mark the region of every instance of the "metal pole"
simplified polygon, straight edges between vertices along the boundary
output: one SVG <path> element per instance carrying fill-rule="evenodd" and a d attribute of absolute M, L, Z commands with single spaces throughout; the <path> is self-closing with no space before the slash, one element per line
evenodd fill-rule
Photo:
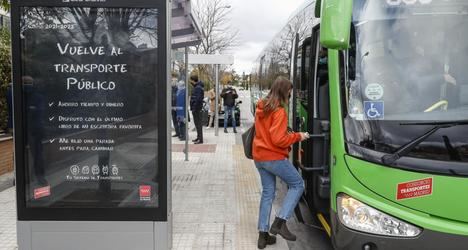
<path fill-rule="evenodd" d="M 188 148 L 189 136 L 188 132 L 189 132 L 188 126 L 189 124 L 188 120 L 189 116 L 189 110 L 188 106 L 189 100 L 188 92 L 189 90 L 188 86 L 189 82 L 189 71 L 188 66 L 189 68 L 188 55 L 188 48 L 186 45 L 185 50 L 185 86 L 186 90 L 185 97 L 186 102 L 185 103 L 185 112 L 186 110 L 185 119 L 185 139 L 186 137 L 185 144 L 185 161 L 189 161 L 189 152 Z"/>
<path fill-rule="evenodd" d="M 216 87 L 215 96 L 216 94 L 215 103 L 215 112 L 214 116 L 215 130 L 215 136 L 218 136 L 219 134 L 219 117 L 218 119 L 219 113 L 219 92 L 219 67 L 218 63 L 215 67 L 216 70 L 215 75 L 215 89 Z"/>

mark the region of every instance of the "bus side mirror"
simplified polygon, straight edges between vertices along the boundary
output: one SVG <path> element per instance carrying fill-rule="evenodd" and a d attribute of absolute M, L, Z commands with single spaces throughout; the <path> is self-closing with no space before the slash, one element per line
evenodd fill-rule
<path fill-rule="evenodd" d="M 350 32 L 352 17 L 353 4 L 353 0 L 321 0 L 321 22 L 320 41 L 323 46 L 329 49 L 343 50 L 349 48 Z"/>

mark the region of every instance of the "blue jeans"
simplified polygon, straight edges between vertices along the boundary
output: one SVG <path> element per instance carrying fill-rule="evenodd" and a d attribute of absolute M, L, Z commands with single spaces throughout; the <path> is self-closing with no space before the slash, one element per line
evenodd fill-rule
<path fill-rule="evenodd" d="M 258 230 L 261 232 L 268 232 L 269 230 L 270 218 L 272 206 L 275 197 L 276 185 L 276 177 L 278 177 L 288 185 L 288 191 L 286 196 L 284 199 L 280 213 L 276 216 L 282 219 L 287 220 L 291 217 L 297 204 L 303 193 L 304 189 L 304 181 L 292 164 L 287 160 L 281 160 L 277 161 L 272 161 L 260 162 L 254 161 L 261 178 L 262 188 L 262 193 L 259 213 Z"/>
<path fill-rule="evenodd" d="M 236 122 L 235 113 L 234 111 L 235 107 L 224 106 L 224 112 L 225 110 L 224 117 L 224 128 L 227 129 L 228 120 L 229 114 L 232 118 L 232 126 L 235 130 L 236 128 Z"/>

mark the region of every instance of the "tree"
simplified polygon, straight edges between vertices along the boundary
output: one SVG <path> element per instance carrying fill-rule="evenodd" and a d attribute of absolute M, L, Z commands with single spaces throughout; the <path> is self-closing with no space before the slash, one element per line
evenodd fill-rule
<path fill-rule="evenodd" d="M 312 29 L 312 25 L 314 25 L 313 13 L 312 9 L 307 9 L 300 12 L 291 19 L 290 19 L 288 23 L 274 39 L 267 49 L 261 60 L 260 66 L 261 76 L 258 81 L 262 88 L 269 89 L 278 76 L 290 77 L 292 75 L 290 59 L 293 58 L 292 51 L 296 37 L 297 36 L 299 42 L 305 40 Z M 253 78 L 256 82 L 256 75 L 253 75 Z"/>
<path fill-rule="evenodd" d="M 226 0 L 197 0 L 193 6 L 193 11 L 194 15 L 199 22 L 201 33 L 202 31 L 202 41 L 200 45 L 196 46 L 196 54 L 212 54 L 221 53 L 236 46 L 239 32 L 238 30 L 233 28 L 230 24 L 230 15 L 232 11 Z M 208 82 L 214 82 L 213 76 L 214 68 L 206 65 L 198 65 L 199 78 L 203 81 Z M 209 84 L 206 88 L 210 88 Z"/>
<path fill-rule="evenodd" d="M 232 84 L 233 76 L 230 72 L 223 72 L 221 75 L 220 83 L 224 86 L 231 82 Z"/>
<path fill-rule="evenodd" d="M 310 25 L 313 21 L 310 11 L 302 11 L 295 16 L 282 31 L 280 35 L 280 39 L 272 46 L 271 51 L 274 58 L 273 61 L 276 62 L 275 68 L 275 72 L 280 72 L 289 75 L 291 74 L 289 60 L 292 56 L 291 52 L 294 45 L 294 41 L 297 34 L 299 41 L 303 41 L 307 37 L 307 32 L 311 29 Z"/>
<path fill-rule="evenodd" d="M 8 116 L 8 109 L 6 97 L 6 93 L 8 86 L 12 81 L 11 76 L 11 48 L 10 33 L 8 29 L 3 27 L 4 28 L 0 28 L 0 130 L 7 128 Z M 1 5 L 0 7 L 6 11 L 10 11 L 10 5 L 9 0 L 1 0 Z"/>
<path fill-rule="evenodd" d="M 198 20 L 203 37 L 202 42 L 197 48 L 197 53 L 211 54 L 220 53 L 235 46 L 236 44 L 239 31 L 231 27 L 230 22 L 230 15 L 232 11 L 230 7 L 225 0 L 198 0 L 195 4 L 193 10 L 194 14 Z"/>
<path fill-rule="evenodd" d="M 1 8 L 5 10 L 5 11 L 9 11 L 10 9 L 10 5 L 9 0 L 1 0 Z"/>
<path fill-rule="evenodd" d="M 6 129 L 7 125 L 8 113 L 6 95 L 7 90 L 8 86 L 11 82 L 11 59 L 10 55 L 11 53 L 10 32 L 5 28 L 1 28 L 0 31 L 0 130 Z"/>

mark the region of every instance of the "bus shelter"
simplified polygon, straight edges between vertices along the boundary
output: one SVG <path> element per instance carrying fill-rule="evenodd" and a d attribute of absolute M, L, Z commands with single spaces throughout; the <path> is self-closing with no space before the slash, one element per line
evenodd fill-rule
<path fill-rule="evenodd" d="M 168 81 L 170 46 L 169 22 L 172 10 L 167 1 L 143 0 L 92 0 L 88 1 L 68 0 L 11 0 L 12 23 L 15 138 L 18 222 L 18 244 L 20 250 L 79 250 L 110 249 L 117 250 L 140 249 L 169 249 L 171 244 L 170 169 L 170 129 L 168 112 L 170 105 Z"/>

